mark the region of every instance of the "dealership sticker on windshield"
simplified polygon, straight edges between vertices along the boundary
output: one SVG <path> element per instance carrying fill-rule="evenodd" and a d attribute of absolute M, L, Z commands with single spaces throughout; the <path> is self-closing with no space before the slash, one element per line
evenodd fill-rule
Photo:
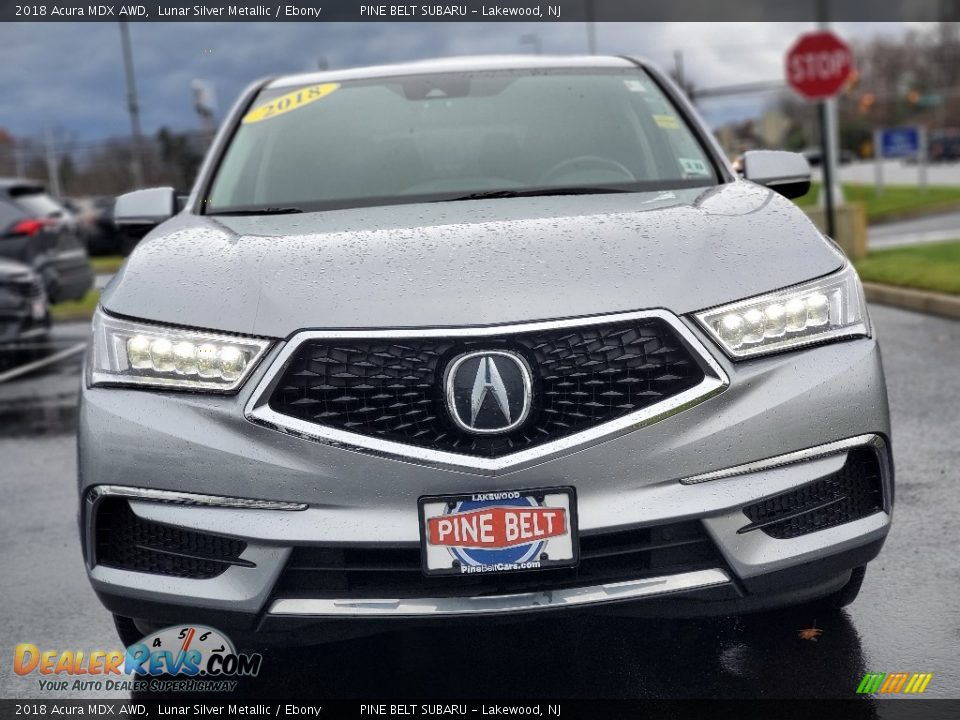
<path fill-rule="evenodd" d="M 684 173 L 688 175 L 698 175 L 705 176 L 711 174 L 705 162 L 699 159 L 683 158 L 679 158 L 680 165 Z"/>
<path fill-rule="evenodd" d="M 278 97 L 249 111 L 243 118 L 242 123 L 247 124 L 258 122 L 281 115 L 308 105 L 329 95 L 340 87 L 339 83 L 324 83 L 302 88 L 298 90 Z"/>
<path fill-rule="evenodd" d="M 575 566 L 580 558 L 577 534 L 575 493 L 570 487 L 532 490 L 487 492 L 469 494 L 424 497 L 419 500 L 421 532 L 422 568 L 426 575 L 459 575 L 483 573 L 498 573 Z"/>

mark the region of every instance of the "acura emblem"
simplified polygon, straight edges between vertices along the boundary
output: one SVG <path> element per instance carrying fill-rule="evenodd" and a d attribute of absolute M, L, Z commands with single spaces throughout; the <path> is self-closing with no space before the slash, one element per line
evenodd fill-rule
<path fill-rule="evenodd" d="M 532 381 L 530 369 L 523 357 L 516 353 L 507 351 L 478 351 L 459 356 L 447 368 L 445 384 L 447 406 L 450 416 L 458 427 L 470 433 L 482 434 L 505 433 L 521 425 L 528 416 L 532 401 Z"/>

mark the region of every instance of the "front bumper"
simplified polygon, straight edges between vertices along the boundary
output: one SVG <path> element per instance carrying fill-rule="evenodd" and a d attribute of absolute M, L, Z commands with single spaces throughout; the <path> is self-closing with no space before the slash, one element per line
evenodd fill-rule
<path fill-rule="evenodd" d="M 46 306 L 46 302 L 42 295 L 32 297 L 18 298 L 19 302 L 15 305 L 0 306 L 0 346 L 9 345 L 45 337 L 49 332 L 51 322 L 49 312 Z M 34 307 L 35 303 L 42 303 L 43 314 L 39 314 Z"/>
<path fill-rule="evenodd" d="M 734 365 L 719 359 L 731 381 L 729 389 L 697 406 L 630 433 L 517 471 L 492 476 L 419 465 L 314 442 L 249 423 L 242 414 L 250 393 L 272 358 L 268 357 L 237 397 L 218 397 L 118 389 L 84 389 L 82 396 L 79 442 L 81 498 L 95 487 L 139 488 L 233 498 L 257 498 L 306 506 L 287 510 L 156 502 L 156 497 L 130 500 L 131 511 L 146 521 L 244 540 L 243 565 L 232 566 L 216 578 L 198 580 L 134 572 L 96 563 L 92 530 L 93 504 L 85 504 L 82 521 L 90 580 L 103 601 L 113 612 L 158 621 L 208 620 L 226 627 L 278 632 L 308 624 L 431 622 L 450 617 L 503 616 L 545 611 L 696 615 L 742 611 L 813 599 L 843 587 L 851 570 L 876 556 L 888 531 L 892 509 L 893 481 L 885 387 L 877 343 L 865 338 Z M 560 486 L 576 486 L 581 536 L 690 520 L 701 524 L 722 559 L 715 567 L 601 584 L 490 597 L 284 597 L 277 594 L 278 581 L 295 547 L 351 546 L 415 548 L 419 540 L 417 498 L 422 495 Z M 790 539 L 774 539 L 762 532 L 738 532 L 747 522 L 742 508 L 837 472 L 853 447 L 874 446 L 882 465 L 883 509 L 866 517 Z M 747 464 L 787 454 L 789 463 Z M 650 603 L 667 596 L 670 603 Z"/>
<path fill-rule="evenodd" d="M 0 347 L 7 346 L 14 346 L 19 343 L 46 338 L 50 330 L 49 315 L 46 319 L 37 321 L 32 319 L 8 322 L 0 317 Z"/>

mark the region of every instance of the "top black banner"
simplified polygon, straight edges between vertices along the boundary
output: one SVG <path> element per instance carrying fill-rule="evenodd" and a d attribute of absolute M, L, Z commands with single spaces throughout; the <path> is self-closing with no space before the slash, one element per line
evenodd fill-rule
<path fill-rule="evenodd" d="M 827 20 L 840 22 L 863 21 L 915 22 L 960 21 L 960 0 L 469 0 L 414 2 L 399 0 L 181 0 L 141 3 L 136 0 L 41 0 L 23 3 L 0 0 L 0 22 L 124 21 L 143 22 L 281 22 L 434 21 L 557 22 L 708 21 L 805 22 Z"/>

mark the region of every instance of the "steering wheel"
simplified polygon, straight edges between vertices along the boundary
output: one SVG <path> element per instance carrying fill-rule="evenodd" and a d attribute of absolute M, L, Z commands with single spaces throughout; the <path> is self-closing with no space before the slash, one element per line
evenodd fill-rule
<path fill-rule="evenodd" d="M 636 178 L 630 170 L 620 163 L 612 159 L 588 155 L 584 155 L 563 160 L 553 166 L 540 176 L 538 184 L 548 185 L 576 166 L 592 165 L 602 169 L 609 170 L 621 175 L 629 182 L 635 182 Z"/>

